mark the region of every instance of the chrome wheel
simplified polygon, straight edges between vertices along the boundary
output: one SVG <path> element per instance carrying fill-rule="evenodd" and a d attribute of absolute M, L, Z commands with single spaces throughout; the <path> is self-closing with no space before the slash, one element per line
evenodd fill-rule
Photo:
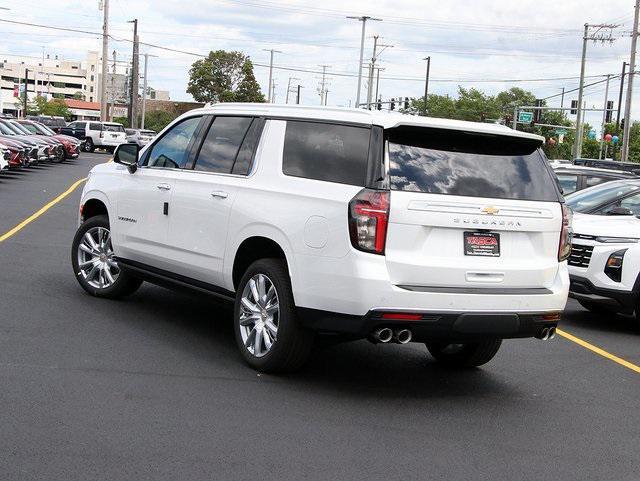
<path fill-rule="evenodd" d="M 260 357 L 266 355 L 271 349 L 277 338 L 279 317 L 280 313 L 278 295 L 273 283 L 266 275 L 259 273 L 250 278 L 244 287 L 240 303 L 239 320 L 241 337 L 245 347 L 253 356 Z"/>
<path fill-rule="evenodd" d="M 95 288 L 102 289 L 112 286 L 116 281 L 120 273 L 120 270 L 116 261 L 115 262 L 111 241 L 110 232 L 107 228 L 101 227 L 91 227 L 83 236 L 78 246 L 77 254 L 78 266 L 79 270 L 78 274 L 91 286 Z"/>

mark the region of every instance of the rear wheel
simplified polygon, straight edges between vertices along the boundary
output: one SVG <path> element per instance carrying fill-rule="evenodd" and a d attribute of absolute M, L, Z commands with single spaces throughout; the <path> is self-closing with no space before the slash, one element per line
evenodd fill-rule
<path fill-rule="evenodd" d="M 114 256 L 111 241 L 110 227 L 108 217 L 104 215 L 99 215 L 88 219 L 80 226 L 74 238 L 72 246 L 72 263 L 75 276 L 82 288 L 93 296 L 114 299 L 130 295 L 140 287 L 142 281 L 125 271 L 121 270 Z"/>
<path fill-rule="evenodd" d="M 426 343 L 426 346 L 430 353 L 436 360 L 444 365 L 455 367 L 476 367 L 487 363 L 496 355 L 502 343 L 502 339 L 491 339 L 489 340 L 472 343 L 461 343 L 435 342 Z"/>
<path fill-rule="evenodd" d="M 64 148 L 57 150 L 56 157 L 54 160 L 55 163 L 62 163 L 66 158 L 66 153 Z"/>
<path fill-rule="evenodd" d="M 265 372 L 282 372 L 295 370 L 302 366 L 310 354 L 314 337 L 313 333 L 300 325 L 296 316 L 292 291 L 286 263 L 280 259 L 262 259 L 251 264 L 243 276 L 238 286 L 234 311 L 234 326 L 237 345 L 246 362 L 255 369 Z"/>
<path fill-rule="evenodd" d="M 94 144 L 91 138 L 87 138 L 85 141 L 84 147 L 84 151 L 87 152 L 94 152 L 95 148 Z"/>

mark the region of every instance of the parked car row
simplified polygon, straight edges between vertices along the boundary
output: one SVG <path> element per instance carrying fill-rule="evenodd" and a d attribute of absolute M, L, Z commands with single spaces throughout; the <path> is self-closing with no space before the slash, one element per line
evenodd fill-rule
<path fill-rule="evenodd" d="M 128 142 L 132 142 L 137 144 L 141 147 L 145 145 L 155 137 L 156 133 L 150 130 L 136 129 L 129 129 L 125 130 L 121 124 L 112 122 L 76 121 L 70 123 L 64 127 L 60 127 L 58 131 L 63 134 L 76 138 L 84 142 L 84 150 L 88 152 L 92 152 L 97 148 L 105 149 L 109 152 L 113 152 L 118 145 Z"/>
<path fill-rule="evenodd" d="M 52 162 L 59 163 L 67 159 L 77 158 L 82 148 L 82 143 L 77 139 L 56 133 L 44 125 L 31 120 L 17 120 L 9 118 L 0 118 L 0 158 L 0 170 L 17 169 L 37 164 L 41 162 Z"/>

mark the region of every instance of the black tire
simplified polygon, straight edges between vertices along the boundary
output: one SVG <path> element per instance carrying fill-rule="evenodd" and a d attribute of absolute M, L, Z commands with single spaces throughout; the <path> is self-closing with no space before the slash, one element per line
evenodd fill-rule
<path fill-rule="evenodd" d="M 85 278 L 80 268 L 79 263 L 78 254 L 83 237 L 90 229 L 101 228 L 109 230 L 109 221 L 107 215 L 99 215 L 87 219 L 78 229 L 73 240 L 71 254 L 71 258 L 74 274 L 77 280 L 83 289 L 93 296 L 98 297 L 112 299 L 118 299 L 133 294 L 141 285 L 142 281 L 123 270 L 119 270 L 117 277 L 111 286 L 102 288 L 91 285 Z"/>
<path fill-rule="evenodd" d="M 86 152 L 91 152 L 91 153 L 95 151 L 95 147 L 91 138 L 87 138 L 85 139 L 84 150 Z"/>
<path fill-rule="evenodd" d="M 277 372 L 290 372 L 299 369 L 309 357 L 314 342 L 314 333 L 300 325 L 297 318 L 290 280 L 287 269 L 286 262 L 280 259 L 270 258 L 259 260 L 251 264 L 240 280 L 237 290 L 234 312 L 234 329 L 237 344 L 242 356 L 250 366 L 259 371 L 272 373 Z M 261 357 L 255 356 L 245 344 L 242 337 L 240 321 L 241 311 L 241 302 L 245 288 L 251 279 L 258 274 L 262 274 L 267 277 L 275 289 L 279 306 L 276 337 L 270 349 Z"/>
<path fill-rule="evenodd" d="M 58 152 L 55 159 L 54 158 L 54 163 L 62 163 L 66 158 L 66 152 L 64 148 L 59 151 Z"/>
<path fill-rule="evenodd" d="M 468 368 L 480 366 L 490 361 L 497 353 L 502 343 L 502 339 L 491 339 L 474 343 L 458 344 L 454 344 L 446 342 L 436 342 L 426 343 L 426 346 L 432 356 L 440 363 L 447 366 L 456 367 Z"/>

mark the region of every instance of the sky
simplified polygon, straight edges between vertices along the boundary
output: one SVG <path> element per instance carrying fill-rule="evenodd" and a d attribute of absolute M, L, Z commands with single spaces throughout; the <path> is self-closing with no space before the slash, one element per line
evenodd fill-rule
<path fill-rule="evenodd" d="M 132 28 L 128 20 L 138 17 L 140 41 L 182 52 L 143 45 L 140 50 L 157 56 L 150 59 L 148 83 L 157 89 L 169 90 L 173 100 L 192 100 L 186 92 L 189 68 L 194 61 L 211 50 L 237 50 L 249 55 L 255 65 L 256 77 L 266 96 L 268 80 L 269 49 L 276 49 L 274 64 L 275 102 L 284 103 L 288 84 L 302 86 L 302 104 L 319 104 L 320 65 L 327 65 L 328 105 L 347 106 L 355 104 L 362 23 L 345 17 L 368 15 L 383 20 L 366 22 L 365 63 L 371 59 L 374 35 L 380 36 L 379 43 L 389 46 L 376 59 L 381 68 L 379 91 L 383 99 L 422 96 L 424 91 L 425 57 L 431 56 L 430 93 L 455 95 L 458 86 L 479 88 L 490 95 L 513 86 L 529 89 L 539 98 L 558 95 L 563 87 L 568 91 L 577 88 L 584 24 L 613 23 L 621 25 L 613 31 L 614 43 L 588 43 L 586 74 L 588 83 L 603 79 L 606 74 L 619 75 L 624 61 L 628 61 L 634 2 L 630 0 L 593 1 L 503 0 L 376 0 L 325 0 L 320 3 L 309 0 L 110 0 L 110 33 L 118 40 L 111 40 L 109 50 L 117 50 L 119 60 L 131 59 Z M 84 30 L 91 33 L 83 34 L 0 22 L 0 54 L 41 56 L 43 45 L 46 53 L 68 59 L 83 60 L 87 51 L 101 49 L 102 12 L 98 0 L 56 0 L 54 9 L 50 1 L 24 0 L 17 2 L 0 0 L 0 19 Z M 586 107 L 602 108 L 606 84 L 601 83 L 585 90 Z M 609 98 L 618 104 L 619 77 L 611 81 Z M 634 97 L 633 118 L 640 118 L 640 88 L 639 84 Z M 601 113 L 591 113 L 585 119 L 593 125 L 601 123 Z M 576 91 L 565 95 L 565 106 L 578 97 Z M 560 106 L 560 95 L 548 99 L 549 105 Z M 366 95 L 366 70 L 362 98 Z"/>

